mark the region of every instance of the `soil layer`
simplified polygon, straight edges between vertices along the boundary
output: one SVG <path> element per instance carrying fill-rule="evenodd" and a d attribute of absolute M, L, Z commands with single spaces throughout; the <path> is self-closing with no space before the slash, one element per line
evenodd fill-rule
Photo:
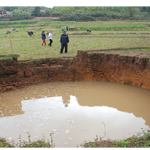
<path fill-rule="evenodd" d="M 8 60 L 0 60 L 0 92 L 18 89 L 29 85 L 47 82 L 75 81 L 87 80 L 90 81 L 108 81 L 121 83 L 141 87 L 150 90 L 150 65 L 149 58 L 139 58 L 135 56 L 125 56 L 117 54 L 106 53 L 101 51 L 83 50 L 78 50 L 78 54 L 75 58 L 63 59 L 53 59 L 55 60 L 47 59 L 37 61 L 29 62 L 31 61 L 22 62 L 18 62 L 16 57 L 12 61 Z"/>

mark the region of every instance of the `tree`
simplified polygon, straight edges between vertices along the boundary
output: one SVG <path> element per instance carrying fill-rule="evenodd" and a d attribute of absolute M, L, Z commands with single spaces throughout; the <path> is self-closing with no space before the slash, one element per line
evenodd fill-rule
<path fill-rule="evenodd" d="M 140 7 L 140 10 L 143 12 L 150 12 L 150 7 Z"/>
<path fill-rule="evenodd" d="M 19 9 L 15 9 L 14 11 L 13 9 L 11 16 L 16 17 L 26 16 L 27 17 L 31 15 L 32 14 L 28 11 L 23 11 Z"/>
<path fill-rule="evenodd" d="M 16 10 L 13 10 L 11 15 L 14 17 L 22 16 L 23 12 L 23 11 L 19 9 L 14 9 Z"/>
<path fill-rule="evenodd" d="M 48 16 L 51 14 L 51 9 L 45 9 L 45 15 Z"/>
<path fill-rule="evenodd" d="M 5 9 L 3 10 L 12 11 L 16 9 L 18 9 L 18 7 L 11 7 L 7 6 L 3 8 Z"/>
<path fill-rule="evenodd" d="M 135 16 L 136 15 L 139 13 L 140 9 L 137 7 L 124 7 L 123 9 L 127 16 L 128 17 L 129 17 L 131 21 Z"/>
<path fill-rule="evenodd" d="M 20 20 L 31 19 L 32 17 L 31 16 L 31 12 L 29 11 L 25 11 L 18 9 L 16 9 L 12 11 L 10 20 Z"/>
<path fill-rule="evenodd" d="M 41 7 L 35 7 L 33 11 L 32 12 L 33 15 L 36 16 L 40 16 L 40 13 Z"/>

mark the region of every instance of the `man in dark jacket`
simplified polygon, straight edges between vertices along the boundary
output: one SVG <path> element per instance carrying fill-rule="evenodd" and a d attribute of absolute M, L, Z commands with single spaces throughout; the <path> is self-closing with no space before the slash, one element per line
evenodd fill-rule
<path fill-rule="evenodd" d="M 67 34 L 66 35 L 66 31 L 63 31 L 63 33 L 60 38 L 61 48 L 60 53 L 63 53 L 63 49 L 65 46 L 65 53 L 67 53 L 67 49 L 69 41 L 69 38 Z"/>

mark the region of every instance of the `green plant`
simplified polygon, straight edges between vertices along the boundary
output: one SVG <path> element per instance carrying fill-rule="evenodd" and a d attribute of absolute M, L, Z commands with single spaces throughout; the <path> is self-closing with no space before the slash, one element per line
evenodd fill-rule
<path fill-rule="evenodd" d="M 0 148 L 3 147 L 9 148 L 7 147 L 11 148 L 9 147 L 15 147 L 15 146 L 8 143 L 5 138 L 0 138 Z"/>
<path fill-rule="evenodd" d="M 145 131 L 138 133 L 136 134 L 138 135 L 135 135 L 126 139 L 122 140 L 101 140 L 101 138 L 98 142 L 97 137 L 99 136 L 96 136 L 96 138 L 94 142 L 85 142 L 81 145 L 84 147 L 122 147 L 120 148 L 127 147 L 149 147 L 150 145 L 150 131 L 148 130 L 149 131 Z"/>
<path fill-rule="evenodd" d="M 54 142 L 53 139 L 53 133 L 54 135 L 53 131 L 51 134 L 50 132 L 51 142 L 51 146 L 54 147 L 55 146 L 53 142 Z"/>
<path fill-rule="evenodd" d="M 120 147 L 128 147 L 130 142 L 131 141 L 127 141 L 121 140 L 119 141 L 115 141 L 114 144 L 118 145 Z"/>

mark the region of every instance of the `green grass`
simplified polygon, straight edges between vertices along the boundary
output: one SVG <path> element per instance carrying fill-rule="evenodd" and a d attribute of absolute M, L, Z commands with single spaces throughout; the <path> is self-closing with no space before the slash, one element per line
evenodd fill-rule
<path fill-rule="evenodd" d="M 30 139 L 30 135 L 27 131 L 28 137 L 29 142 L 28 140 L 28 142 L 24 141 L 21 140 L 21 134 L 18 139 L 19 139 L 19 143 L 15 143 L 14 139 L 12 142 L 11 140 L 11 143 L 4 138 L 0 138 L 0 148 L 16 148 L 14 147 L 21 148 L 53 148 L 55 146 L 53 140 L 53 134 L 55 133 L 50 133 L 50 138 L 51 138 L 50 142 L 48 138 L 46 141 L 43 133 L 43 138 L 39 140 L 35 141 L 31 141 Z"/>
<path fill-rule="evenodd" d="M 7 142 L 5 138 L 0 138 L 0 148 L 6 148 L 15 147 L 15 146 L 10 144 L 10 143 Z"/>
<path fill-rule="evenodd" d="M 5 22 L 6 25 L 10 23 L 10 27 L 4 28 L 0 28 L 0 55 L 19 55 L 18 60 L 22 61 L 25 60 L 29 60 L 49 58 L 75 57 L 77 55 L 77 51 L 81 49 L 112 48 L 117 48 L 122 47 L 126 48 L 131 47 L 150 47 L 149 36 L 141 36 L 140 33 L 150 33 L 150 28 L 146 26 L 149 25 L 149 22 L 132 22 L 114 21 L 108 22 L 110 21 L 83 22 L 65 22 L 46 20 L 30 20 L 26 21 L 21 21 Z M 67 33 L 69 36 L 70 41 L 68 47 L 68 53 L 60 55 L 59 53 L 61 48 L 60 41 L 60 36 L 62 33 L 61 29 L 67 25 L 70 27 L 73 26 L 83 28 L 79 31 L 68 31 Z M 48 38 L 46 39 L 47 45 L 42 47 L 41 48 L 42 41 L 41 37 L 41 33 L 44 29 L 45 33 L 51 30 L 53 35 L 53 40 L 52 47 L 47 46 L 49 42 Z M 29 37 L 26 31 L 30 30 L 34 30 L 34 37 Z M 10 34 L 6 34 L 7 29 L 12 31 L 12 27 L 17 29 L 15 31 Z M 93 28 L 92 33 L 87 34 L 86 27 Z M 128 27 L 132 30 L 122 31 L 123 30 L 128 29 Z M 118 31 L 114 31 L 115 27 L 119 29 Z M 45 26 L 40 26 L 40 25 L 45 23 Z M 98 30 L 102 27 L 103 31 Z M 126 34 L 128 33 L 134 33 L 132 34 Z M 121 33 L 126 33 L 124 35 Z"/>
<path fill-rule="evenodd" d="M 33 141 L 33 142 L 29 144 L 27 143 L 21 146 L 23 148 L 32 148 L 30 147 L 38 148 L 42 147 L 43 148 L 47 148 L 51 147 L 50 143 L 40 140 L 36 141 Z"/>
<path fill-rule="evenodd" d="M 104 30 L 109 30 L 107 31 L 112 30 L 116 30 L 114 31 L 123 30 L 137 30 L 141 29 L 139 30 L 143 29 L 141 30 L 147 29 L 148 26 L 146 25 L 99 25 L 95 26 L 89 26 L 91 27 L 87 26 L 77 26 L 77 28 L 79 28 L 83 30 L 84 29 L 90 28 L 92 30 L 99 30 L 103 31 Z"/>
<path fill-rule="evenodd" d="M 96 140 L 95 138 L 94 142 L 86 142 L 86 141 L 82 144 L 80 145 L 84 148 L 92 148 L 105 147 L 129 148 L 146 148 L 150 147 L 150 130 L 146 131 L 141 132 L 143 133 L 138 133 L 138 134 L 128 138 L 121 140 L 102 140 L 102 138 L 101 137 L 99 141 L 98 138 L 98 136 L 96 136 Z M 54 134 L 52 132 L 50 135 L 51 139 L 50 141 L 45 139 L 44 135 L 43 138 L 41 140 L 33 141 L 30 140 L 30 134 L 28 134 L 28 136 L 29 142 L 21 141 L 21 135 L 19 138 L 19 143 L 17 143 L 15 144 L 14 142 L 10 144 L 5 138 L 0 138 L 0 148 L 8 148 L 12 147 L 12 148 L 16 147 L 21 148 L 51 148 L 55 147 L 52 135 Z"/>
<path fill-rule="evenodd" d="M 7 55 L 0 55 L 0 60 L 12 59 L 11 60 L 14 58 L 18 58 L 20 56 L 16 54 L 9 54 Z"/>
<path fill-rule="evenodd" d="M 80 23 L 70 21 L 70 23 L 68 23 L 68 25 L 73 26 L 77 27 L 75 28 L 80 28 L 82 30 L 86 30 L 84 29 L 90 28 L 91 30 L 102 31 L 121 31 L 119 30 L 131 31 L 136 30 L 134 31 L 143 30 L 149 30 L 148 27 L 149 23 L 148 21 L 146 22 L 134 22 L 118 21 L 101 21 L 85 22 L 87 23 L 83 22 L 78 22 Z M 59 21 L 52 23 L 52 26 L 58 28 L 62 28 L 66 26 L 66 22 L 57 22 Z"/>
<path fill-rule="evenodd" d="M 21 21 L 0 21 L 0 25 L 11 25 L 14 24 L 12 25 L 17 24 L 30 24 L 37 23 L 39 21 L 37 20 L 23 20 Z"/>
<path fill-rule="evenodd" d="M 103 147 L 113 147 L 128 148 L 146 148 L 150 147 L 150 131 L 148 130 L 147 132 L 139 133 L 139 134 L 135 136 L 135 135 L 129 138 L 122 140 L 101 140 L 103 139 L 98 140 L 96 137 L 96 140 L 93 142 L 86 142 L 80 145 L 82 145 L 82 146 L 87 148 L 91 148 L 96 147 L 94 148 Z"/>

